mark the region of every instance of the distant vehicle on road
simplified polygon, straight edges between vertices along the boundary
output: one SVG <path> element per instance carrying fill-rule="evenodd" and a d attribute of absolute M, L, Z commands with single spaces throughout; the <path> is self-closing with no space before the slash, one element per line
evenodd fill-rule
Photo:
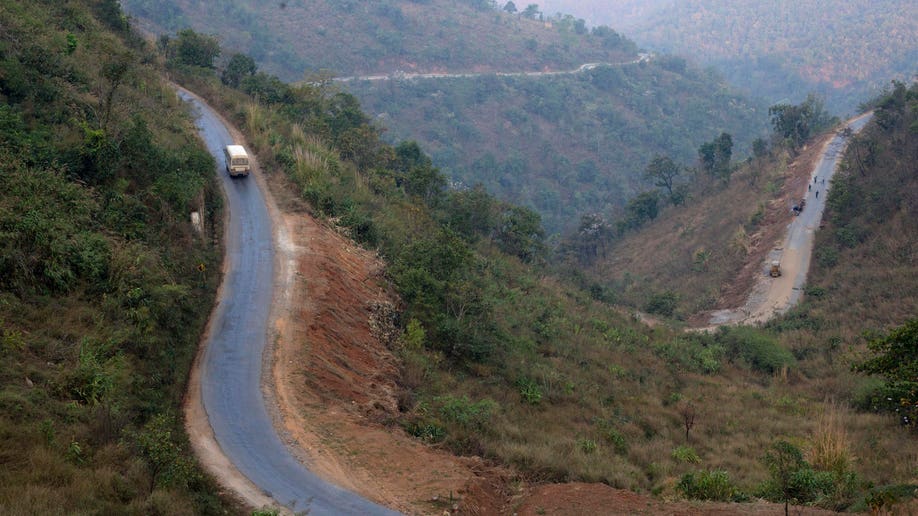
<path fill-rule="evenodd" d="M 246 176 L 250 173 L 250 164 L 248 155 L 243 146 L 239 145 L 227 145 L 224 150 L 225 162 L 226 169 L 231 177 Z"/>

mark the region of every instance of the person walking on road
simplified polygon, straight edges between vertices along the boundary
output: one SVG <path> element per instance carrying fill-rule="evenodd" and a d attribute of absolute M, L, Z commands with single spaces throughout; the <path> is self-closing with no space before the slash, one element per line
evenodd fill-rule
<path fill-rule="evenodd" d="M 816 198 L 818 199 L 819 192 L 817 189 L 816 194 Z"/>

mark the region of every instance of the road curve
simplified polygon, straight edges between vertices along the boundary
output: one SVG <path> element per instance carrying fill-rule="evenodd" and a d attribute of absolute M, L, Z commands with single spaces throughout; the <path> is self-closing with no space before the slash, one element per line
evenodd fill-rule
<path fill-rule="evenodd" d="M 220 298 L 211 318 L 199 365 L 201 402 L 209 420 L 213 435 L 222 452 L 242 475 L 280 505 L 297 512 L 306 511 L 313 515 L 334 514 L 398 514 L 319 478 L 298 461 L 280 438 L 269 415 L 262 389 L 262 371 L 275 276 L 275 257 L 272 224 L 265 197 L 254 177 L 231 179 L 224 169 L 223 146 L 234 143 L 229 131 L 215 112 L 196 96 L 179 89 L 179 97 L 193 106 L 200 136 L 217 163 L 217 175 L 225 193 L 227 216 L 226 223 L 226 257 Z"/>
<path fill-rule="evenodd" d="M 705 330 L 728 324 L 761 324 L 795 306 L 800 301 L 811 261 L 816 230 L 820 225 L 832 179 L 848 143 L 848 138 L 842 130 L 824 146 L 819 162 L 811 172 L 808 183 L 808 188 L 804 195 L 805 208 L 789 225 L 782 245 L 773 249 L 763 264 L 760 277 L 751 292 L 744 306 L 736 309 L 719 310 L 713 313 Z M 873 115 L 869 112 L 849 120 L 845 125 L 854 135 L 863 129 Z M 779 261 L 783 275 L 777 278 L 767 277 L 771 261 Z"/>

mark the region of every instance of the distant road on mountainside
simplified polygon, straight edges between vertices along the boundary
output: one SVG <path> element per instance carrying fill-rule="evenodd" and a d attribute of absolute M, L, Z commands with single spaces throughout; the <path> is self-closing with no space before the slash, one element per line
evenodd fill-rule
<path fill-rule="evenodd" d="M 353 76 L 334 78 L 335 82 L 374 81 L 453 78 L 471 78 L 485 76 L 516 77 L 538 77 L 576 74 L 602 67 L 617 67 L 638 64 L 644 62 L 650 62 L 653 58 L 653 54 L 647 53 L 641 53 L 638 58 L 629 61 L 614 63 L 585 63 L 573 70 L 551 71 L 509 72 L 482 72 L 450 73 L 444 72 L 422 73 L 408 73 L 397 71 L 391 74 L 379 74 L 363 76 Z"/>

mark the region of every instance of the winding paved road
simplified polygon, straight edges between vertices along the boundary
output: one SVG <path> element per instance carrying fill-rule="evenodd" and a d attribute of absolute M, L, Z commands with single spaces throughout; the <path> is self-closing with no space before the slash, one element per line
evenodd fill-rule
<path fill-rule="evenodd" d="M 223 146 L 234 142 L 219 116 L 198 98 L 180 90 L 179 96 L 194 107 L 200 136 L 217 162 L 218 176 L 226 195 L 228 213 L 226 233 L 226 259 L 221 297 L 211 319 L 210 330 L 200 364 L 201 398 L 219 447 L 240 473 L 281 505 L 298 512 L 308 510 L 309 514 L 397 514 L 357 495 L 324 481 L 311 472 L 292 455 L 272 425 L 262 390 L 262 369 L 275 277 L 272 223 L 264 195 L 254 177 L 231 179 L 224 169 Z"/>

